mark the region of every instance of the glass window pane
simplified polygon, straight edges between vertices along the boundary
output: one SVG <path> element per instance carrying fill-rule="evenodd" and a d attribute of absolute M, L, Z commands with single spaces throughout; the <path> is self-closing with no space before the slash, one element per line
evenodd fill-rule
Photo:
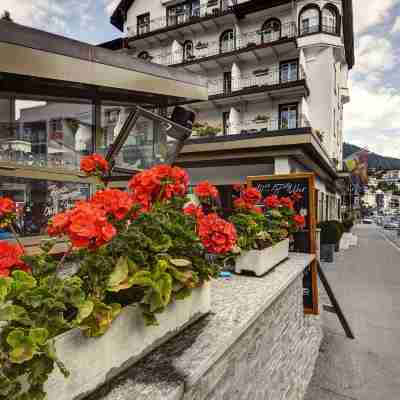
<path fill-rule="evenodd" d="M 58 168 L 75 170 L 79 169 L 80 158 L 90 153 L 92 149 L 92 104 L 63 103 L 21 100 L 17 99 L 11 106 L 11 120 L 9 126 L 0 128 L 0 161 L 10 161 L 25 165 L 41 167 Z M 0 103 L 3 115 L 7 110 L 5 105 Z"/>
<path fill-rule="evenodd" d="M 89 199 L 90 188 L 88 184 L 78 183 L 55 182 L 53 181 L 28 179 L 22 178 L 13 178 L 0 176 L 0 196 L 6 196 L 12 198 L 17 204 L 18 217 L 15 226 L 16 231 L 22 236 L 42 235 L 46 234 L 46 227 L 49 219 L 56 214 L 72 207 L 76 201 Z M 11 238 L 10 232 L 5 229 L 0 229 L 0 240 Z"/>

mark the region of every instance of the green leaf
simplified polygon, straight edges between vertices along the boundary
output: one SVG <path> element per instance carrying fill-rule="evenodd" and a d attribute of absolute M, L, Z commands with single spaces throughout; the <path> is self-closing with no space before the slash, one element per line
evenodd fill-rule
<path fill-rule="evenodd" d="M 93 311 L 94 307 L 94 303 L 92 301 L 88 300 L 80 304 L 78 308 L 78 314 L 76 318 L 76 322 L 79 324 L 83 322 L 82 321 L 89 317 Z"/>
<path fill-rule="evenodd" d="M 173 265 L 177 267 L 183 268 L 187 268 L 191 266 L 192 264 L 193 263 L 189 260 L 185 259 L 171 259 L 170 262 Z"/>
<path fill-rule="evenodd" d="M 114 271 L 110 274 L 109 281 L 108 283 L 109 287 L 113 287 L 117 286 L 122 282 L 127 280 L 129 272 L 128 261 L 129 260 L 125 257 L 120 257 L 115 267 Z"/>
<path fill-rule="evenodd" d="M 9 345 L 13 348 L 20 346 L 25 340 L 26 336 L 26 333 L 24 329 L 15 329 L 9 333 L 6 340 Z"/>
<path fill-rule="evenodd" d="M 182 288 L 182 289 L 175 293 L 175 298 L 178 300 L 183 300 L 191 296 L 191 290 L 188 288 Z"/>
<path fill-rule="evenodd" d="M 47 329 L 43 328 L 34 328 L 29 331 L 29 335 L 33 342 L 38 345 L 41 346 L 43 346 L 46 342 L 49 336 L 49 333 Z"/>
<path fill-rule="evenodd" d="M 4 302 L 8 294 L 10 293 L 12 284 L 12 279 L 8 277 L 3 277 L 5 278 L 0 278 L 0 302 Z"/>
<path fill-rule="evenodd" d="M 153 241 L 151 245 L 151 249 L 157 253 L 166 252 L 169 250 L 173 243 L 171 238 L 169 235 L 163 234 L 162 234 L 157 241 Z"/>
<path fill-rule="evenodd" d="M 17 270 L 12 273 L 13 280 L 14 278 L 13 284 L 13 288 L 16 292 L 17 294 L 23 291 L 29 290 L 34 288 L 38 285 L 36 280 L 32 275 L 20 270 Z"/>
<path fill-rule="evenodd" d="M 134 285 L 144 287 L 152 287 L 154 284 L 151 273 L 148 271 L 140 271 L 136 273 L 135 273 L 133 277 L 132 278 L 132 285 Z"/>
<path fill-rule="evenodd" d="M 21 324 L 31 326 L 32 322 L 29 317 L 27 311 L 22 307 L 17 305 L 7 304 L 6 305 L 0 308 L 0 321 L 5 321 L 9 322 L 13 321 L 21 323 Z"/>
<path fill-rule="evenodd" d="M 10 353 L 10 362 L 17 364 L 21 364 L 32 359 L 36 353 L 37 347 L 31 337 L 27 336 L 23 329 L 15 329 L 9 333 L 6 340 L 12 349 Z"/>

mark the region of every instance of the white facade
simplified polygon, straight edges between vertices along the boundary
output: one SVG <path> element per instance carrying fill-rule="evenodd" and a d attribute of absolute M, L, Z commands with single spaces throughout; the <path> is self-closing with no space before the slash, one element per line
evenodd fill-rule
<path fill-rule="evenodd" d="M 227 134 L 253 133 L 311 126 L 321 140 L 322 145 L 335 167 L 341 168 L 343 133 L 343 106 L 349 99 L 347 80 L 348 70 L 345 55 L 342 22 L 342 1 L 309 0 L 293 1 L 281 6 L 267 8 L 238 20 L 233 14 L 214 19 L 214 23 L 194 23 L 184 29 L 163 34 L 159 33 L 172 23 L 183 24 L 195 17 L 203 17 L 228 8 L 232 2 L 216 0 L 192 0 L 185 3 L 160 0 L 135 0 L 126 15 L 124 30 L 129 42 L 128 52 L 133 56 L 148 57 L 149 61 L 166 65 L 178 65 L 188 70 L 203 74 L 208 77 L 210 98 L 219 100 L 194 104 L 193 108 L 197 113 L 198 125 L 211 127 L 218 135 Z M 257 93 L 233 96 L 241 91 L 263 87 L 267 89 Z M 271 91 L 273 87 L 282 83 L 291 84 L 289 89 Z M 285 110 L 283 105 L 297 106 Z M 284 39 L 293 39 L 292 44 Z M 264 49 L 257 48 L 264 43 Z"/>

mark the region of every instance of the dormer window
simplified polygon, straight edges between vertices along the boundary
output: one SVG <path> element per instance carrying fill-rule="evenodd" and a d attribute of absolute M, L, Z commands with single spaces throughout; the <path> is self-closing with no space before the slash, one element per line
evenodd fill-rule
<path fill-rule="evenodd" d="M 147 14 L 144 14 L 137 16 L 137 35 L 143 35 L 149 32 L 150 32 L 150 13 L 145 13 Z"/>

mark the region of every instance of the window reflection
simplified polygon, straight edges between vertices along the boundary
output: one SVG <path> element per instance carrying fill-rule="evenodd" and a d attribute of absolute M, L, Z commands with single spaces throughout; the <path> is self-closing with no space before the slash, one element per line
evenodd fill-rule
<path fill-rule="evenodd" d="M 0 184 L 0 196 L 4 196 L 9 197 L 15 201 L 17 205 L 17 212 L 18 216 L 14 226 L 19 235 L 23 236 L 42 235 L 46 233 L 46 227 L 49 220 L 56 214 L 72 207 L 76 201 L 89 199 L 89 185 L 81 183 L 57 182 L 45 180 L 37 180 L 33 179 L 1 177 Z M 11 238 L 10 232 L 5 229 L 0 229 L 0 240 Z"/>

